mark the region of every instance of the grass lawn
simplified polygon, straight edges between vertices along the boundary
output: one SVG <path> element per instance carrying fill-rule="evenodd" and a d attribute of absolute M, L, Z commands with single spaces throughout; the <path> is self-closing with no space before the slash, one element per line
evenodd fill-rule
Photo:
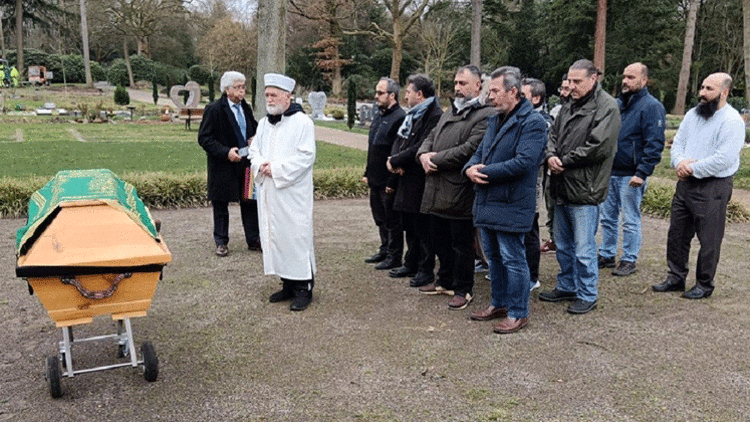
<path fill-rule="evenodd" d="M 205 170 L 206 160 L 204 151 L 197 143 L 197 131 L 185 131 L 183 125 L 168 123 L 121 122 L 112 124 L 37 123 L 15 123 L 3 122 L 0 126 L 0 173 L 3 177 L 22 178 L 33 176 L 51 176 L 60 170 L 95 168 L 108 168 L 118 174 L 141 172 L 187 173 Z M 364 167 L 366 156 L 365 151 L 318 142 L 316 168 L 325 169 L 344 167 Z M 19 130 L 24 141 L 18 143 Z"/>
<path fill-rule="evenodd" d="M 363 134 L 367 135 L 370 132 L 368 128 L 359 127 L 355 125 L 350 131 L 346 122 L 347 121 L 324 121 L 316 120 L 315 125 L 336 129 L 356 133 Z"/>
<path fill-rule="evenodd" d="M 743 148 L 740 153 L 740 167 L 734 176 L 734 187 L 739 189 L 750 190 L 750 148 Z M 653 174 L 655 176 L 672 180 L 677 180 L 674 170 L 670 165 L 670 148 L 665 148 L 662 154 L 662 160 L 656 167 Z"/>

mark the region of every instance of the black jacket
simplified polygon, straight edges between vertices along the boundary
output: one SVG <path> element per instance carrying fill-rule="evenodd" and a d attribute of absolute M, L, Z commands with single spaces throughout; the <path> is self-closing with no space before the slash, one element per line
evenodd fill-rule
<path fill-rule="evenodd" d="M 198 143 L 207 153 L 208 199 L 212 201 L 221 201 L 234 202 L 239 201 L 241 190 L 243 186 L 245 169 L 249 165 L 249 161 L 243 158 L 239 163 L 233 163 L 229 161 L 228 154 L 231 148 L 238 147 L 241 136 L 241 132 L 228 102 L 227 95 L 223 94 L 218 100 L 206 106 L 201 123 L 198 136 Z M 243 98 L 241 104 L 246 122 L 246 134 L 248 139 L 255 135 L 257 123 L 248 104 Z"/>
<path fill-rule="evenodd" d="M 625 103 L 623 97 L 618 98 L 622 123 L 619 134 L 617 152 L 613 161 L 612 176 L 637 176 L 644 180 L 653 173 L 655 167 L 661 160 L 661 155 L 665 141 L 665 110 L 663 106 L 656 98 L 649 94 L 647 87 L 643 87 L 640 91 L 634 94 Z"/>
<path fill-rule="evenodd" d="M 368 143 L 367 166 L 365 172 L 370 187 L 386 187 L 390 174 L 386 167 L 386 163 L 394 142 L 397 136 L 397 132 L 402 123 L 405 116 L 404 111 L 397 102 L 394 106 L 384 111 L 379 110 L 374 119 L 370 127 Z"/>
<path fill-rule="evenodd" d="M 391 165 L 395 168 L 400 168 L 404 170 L 404 175 L 392 175 L 395 187 L 394 210 L 403 211 L 413 213 L 419 213 L 425 184 L 425 174 L 421 164 L 417 162 L 416 157 L 417 151 L 426 137 L 437 124 L 443 113 L 436 98 L 427 108 L 422 116 L 412 124 L 412 130 L 407 138 L 398 137 L 391 152 Z"/>

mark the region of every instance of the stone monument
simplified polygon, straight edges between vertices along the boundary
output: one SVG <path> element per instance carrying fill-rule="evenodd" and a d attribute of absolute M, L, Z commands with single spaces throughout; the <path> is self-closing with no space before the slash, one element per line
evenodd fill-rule
<path fill-rule="evenodd" d="M 187 108 L 196 108 L 199 106 L 201 98 L 200 86 L 197 82 L 189 81 L 185 86 L 181 85 L 173 85 L 170 90 L 169 96 L 177 108 L 181 110 Z M 183 103 L 180 93 L 184 91 L 188 91 L 189 95 L 187 103 Z"/>
<path fill-rule="evenodd" d="M 312 92 L 308 94 L 308 102 L 312 109 L 311 118 L 319 120 L 321 119 L 325 119 L 324 109 L 327 101 L 327 95 L 323 92 Z"/>

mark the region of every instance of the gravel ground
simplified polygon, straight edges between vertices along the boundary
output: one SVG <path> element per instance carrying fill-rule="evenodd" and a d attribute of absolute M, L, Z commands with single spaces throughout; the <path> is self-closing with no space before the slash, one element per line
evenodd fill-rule
<path fill-rule="evenodd" d="M 620 279 L 601 271 L 599 308 L 586 316 L 567 315 L 564 304 L 539 303 L 536 292 L 531 299 L 531 323 L 517 335 L 493 335 L 490 322 L 470 322 L 467 313 L 487 305 L 489 287 L 482 275 L 476 275 L 476 299 L 465 311 L 448 310 L 446 297 L 421 296 L 403 280 L 391 279 L 362 261 L 378 244 L 366 199 L 315 202 L 316 255 L 319 269 L 313 305 L 304 313 L 290 313 L 287 304 L 269 304 L 266 297 L 280 286 L 276 278 L 262 275 L 261 254 L 243 249 L 238 207 L 231 208 L 230 255 L 226 259 L 214 256 L 210 234 L 211 212 L 209 208 L 157 211 L 152 214 L 163 221 L 163 235 L 174 256 L 155 292 L 148 317 L 132 319 L 136 341 L 152 340 L 160 360 L 159 380 L 147 384 L 139 370 L 127 368 L 81 375 L 62 381 L 64 397 L 51 400 L 43 375 L 43 356 L 53 354 L 61 335 L 35 296 L 29 296 L 24 281 L 14 277 L 14 235 L 23 220 L 0 220 L 0 259 L 5 270 L 0 277 L 0 317 L 4 323 L 0 351 L 0 421 L 131 421 L 135 420 L 206 421 L 747 421 L 750 410 L 749 315 L 747 311 L 750 227 L 747 223 L 728 226 L 714 294 L 710 299 L 694 302 L 681 299 L 677 293 L 654 294 L 649 286 L 664 279 L 667 220 L 644 218 L 644 245 L 637 274 Z M 76 345 L 74 356 L 79 367 L 116 362 L 114 343 Z M 75 329 L 78 337 L 108 333 L 115 326 L 107 316 Z M 544 289 L 553 287 L 557 264 L 554 255 L 542 256 L 542 281 Z"/>

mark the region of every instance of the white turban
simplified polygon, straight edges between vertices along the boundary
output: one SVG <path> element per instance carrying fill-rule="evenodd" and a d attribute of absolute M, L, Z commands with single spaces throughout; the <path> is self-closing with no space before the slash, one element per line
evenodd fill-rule
<path fill-rule="evenodd" d="M 286 76 L 280 74 L 274 73 L 268 73 L 264 75 L 264 81 L 265 87 L 275 87 L 291 93 L 295 86 L 295 80 Z"/>

